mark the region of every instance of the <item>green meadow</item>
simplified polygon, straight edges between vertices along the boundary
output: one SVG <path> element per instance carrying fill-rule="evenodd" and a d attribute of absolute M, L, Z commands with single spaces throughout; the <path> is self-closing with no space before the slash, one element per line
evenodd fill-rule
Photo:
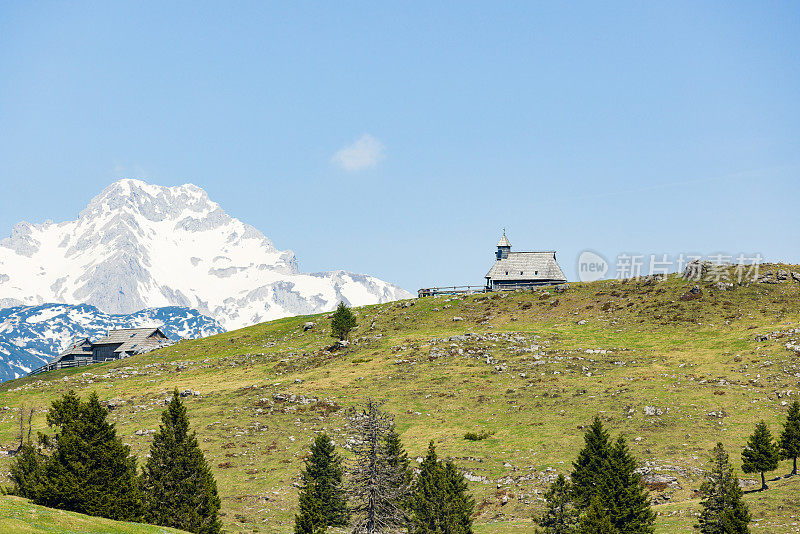
<path fill-rule="evenodd" d="M 568 474 L 582 442 L 583 428 L 597 414 L 613 435 L 624 434 L 638 459 L 654 498 L 658 533 L 692 533 L 704 463 L 715 442 L 723 442 L 742 480 L 754 519 L 753 531 L 768 533 L 800 532 L 800 477 L 785 477 L 792 465 L 782 462 L 766 492 L 755 492 L 757 476 L 741 473 L 740 451 L 757 421 L 764 420 L 777 437 L 788 404 L 800 391 L 800 357 L 792 346 L 800 344 L 800 283 L 791 280 L 736 284 L 730 290 L 711 282 L 693 282 L 672 274 L 664 280 L 618 280 L 569 285 L 566 291 L 545 290 L 426 298 L 357 308 L 358 324 L 347 347 L 332 351 L 328 314 L 282 319 L 195 341 L 182 342 L 159 351 L 103 365 L 51 372 L 0 384 L 0 445 L 12 449 L 18 442 L 20 406 L 35 407 L 34 430 L 46 432 L 44 416 L 51 401 L 72 388 L 82 395 L 94 391 L 113 408 L 110 415 L 123 439 L 143 463 L 166 399 L 175 388 L 185 392 L 191 422 L 219 484 L 225 528 L 230 532 L 291 533 L 300 470 L 313 434 L 325 431 L 341 446 L 346 445 L 345 409 L 372 397 L 392 414 L 410 457 L 421 457 L 432 439 L 441 457 L 453 458 L 468 478 L 476 503 L 476 533 L 493 534 L 532 532 L 531 516 L 541 510 L 543 492 L 558 473 Z M 12 497 L 0 498 L 0 533 L 8 516 L 24 532 L 68 532 L 68 521 L 93 521 L 82 516 L 38 508 Z M 100 522 L 81 532 L 161 532 L 167 529 Z M 698 300 L 680 300 L 696 284 L 703 290 Z M 463 439 L 468 431 L 489 436 L 477 441 Z M 770 272 L 798 267 L 769 265 L 760 270 Z M 2 456 L 0 471 L 6 473 L 11 459 Z"/>

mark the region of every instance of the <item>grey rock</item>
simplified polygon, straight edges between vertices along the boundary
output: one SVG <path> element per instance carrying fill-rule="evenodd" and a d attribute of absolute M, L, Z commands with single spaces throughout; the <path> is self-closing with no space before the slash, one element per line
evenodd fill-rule
<path fill-rule="evenodd" d="M 711 262 L 698 260 L 692 260 L 685 267 L 682 275 L 684 279 L 696 281 L 701 280 L 707 273 L 712 266 Z"/>
<path fill-rule="evenodd" d="M 644 406 L 643 411 L 644 415 L 649 416 L 654 416 L 658 415 L 659 416 L 663 414 L 662 410 L 654 406 Z"/>
<path fill-rule="evenodd" d="M 656 485 L 665 484 L 669 487 L 675 489 L 682 489 L 678 481 L 677 477 L 668 475 L 661 473 L 652 472 L 642 476 L 641 478 L 643 483 L 650 485 Z"/>

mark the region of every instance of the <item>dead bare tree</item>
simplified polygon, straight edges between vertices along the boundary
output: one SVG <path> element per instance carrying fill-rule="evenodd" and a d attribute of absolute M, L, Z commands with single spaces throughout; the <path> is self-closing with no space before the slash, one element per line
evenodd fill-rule
<path fill-rule="evenodd" d="M 399 532 L 406 523 L 406 518 L 400 504 L 408 489 L 405 471 L 396 467 L 398 462 L 387 447 L 387 436 L 393 425 L 393 419 L 391 415 L 381 412 L 377 403 L 370 399 L 365 404 L 348 410 L 352 449 L 355 457 L 348 468 L 348 488 L 352 509 L 351 524 L 353 534 L 386 534 Z"/>
<path fill-rule="evenodd" d="M 21 450 L 24 444 L 25 430 L 24 432 L 25 414 L 26 409 L 24 404 L 22 404 L 19 409 L 19 446 L 17 450 Z"/>
<path fill-rule="evenodd" d="M 20 451 L 25 444 L 31 444 L 32 424 L 32 419 L 35 412 L 35 407 L 26 408 L 25 404 L 22 404 L 19 409 L 19 431 L 18 433 L 19 445 L 15 451 L 11 452 L 15 454 Z M 26 430 L 26 421 L 27 423 L 27 433 Z M 27 442 L 26 439 L 26 433 L 27 435 Z"/>
<path fill-rule="evenodd" d="M 29 444 L 31 443 L 32 423 L 32 419 L 34 415 L 35 411 L 35 407 L 31 407 L 28 413 L 28 419 L 27 423 L 28 427 L 27 436 L 27 443 Z"/>

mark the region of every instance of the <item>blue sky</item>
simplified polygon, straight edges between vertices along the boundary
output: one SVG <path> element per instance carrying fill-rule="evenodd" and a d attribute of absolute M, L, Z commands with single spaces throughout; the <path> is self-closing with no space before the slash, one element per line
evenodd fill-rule
<path fill-rule="evenodd" d="M 795 2 L 547 2 L 348 2 L 304 3 L 253 2 L 1 2 L 0 7 L 0 235 L 7 235 L 16 221 L 72 220 L 93 195 L 117 178 L 134 177 L 163 185 L 198 184 L 229 213 L 265 232 L 279 248 L 295 249 L 303 271 L 341 268 L 373 274 L 412 290 L 432 284 L 479 283 L 491 264 L 494 245 L 505 226 L 515 249 L 555 249 L 567 275 L 574 279 L 577 255 L 587 247 L 613 260 L 618 254 L 759 253 L 769 259 L 800 263 L 800 10 Z"/>

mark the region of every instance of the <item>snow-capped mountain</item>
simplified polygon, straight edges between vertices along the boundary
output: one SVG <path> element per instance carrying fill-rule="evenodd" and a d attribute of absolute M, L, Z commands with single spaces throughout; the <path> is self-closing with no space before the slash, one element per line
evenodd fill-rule
<path fill-rule="evenodd" d="M 177 307 L 168 307 L 142 310 L 129 315 L 112 315 L 104 313 L 90 305 L 45 304 L 38 306 L 20 306 L 0 310 L 0 381 L 16 378 L 48 362 L 68 347 L 73 340 L 86 337 L 94 340 L 104 336 L 109 329 L 159 326 L 167 336 L 174 340 L 198 338 L 223 332 L 223 328 L 214 320 L 204 316 L 195 310 Z"/>
<path fill-rule="evenodd" d="M 409 293 L 398 287 L 370 276 L 341 271 L 307 274 L 300 273 L 294 252 L 277 250 L 261 232 L 228 215 L 197 186 L 164 187 L 127 179 L 113 184 L 92 200 L 75 221 L 37 224 L 22 222 L 14 227 L 11 237 L 0 241 L 0 308 L 19 305 L 36 305 L 51 302 L 91 304 L 108 313 L 131 313 L 147 307 L 179 306 L 195 309 L 215 319 L 228 330 L 284 316 L 330 311 L 342 300 L 351 305 L 370 304 L 411 297 Z"/>

